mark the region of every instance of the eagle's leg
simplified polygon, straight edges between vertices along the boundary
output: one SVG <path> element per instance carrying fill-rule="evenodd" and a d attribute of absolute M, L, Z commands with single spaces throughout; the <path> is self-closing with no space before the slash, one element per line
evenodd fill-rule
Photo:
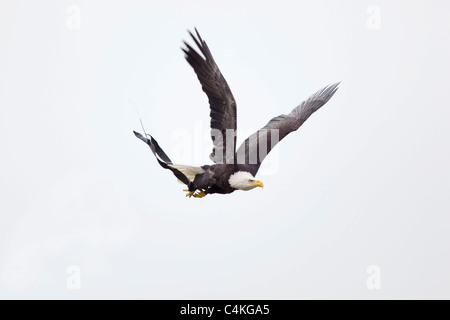
<path fill-rule="evenodd" d="M 205 197 L 207 193 L 206 194 L 205 190 L 200 190 L 199 192 L 193 195 L 195 198 L 201 198 Z"/>
<path fill-rule="evenodd" d="M 186 197 L 191 197 L 195 194 L 196 190 L 192 191 L 187 190 L 189 189 L 184 189 L 183 191 L 187 192 L 186 195 Z"/>
<path fill-rule="evenodd" d="M 182 190 L 186 192 L 186 197 L 190 197 L 194 196 L 196 198 L 201 198 L 205 197 L 207 193 L 206 194 L 205 190 L 198 189 L 199 192 L 196 193 L 197 190 L 191 191 L 190 191 L 187 189 Z"/>
<path fill-rule="evenodd" d="M 194 182 L 190 182 L 188 186 L 188 189 L 184 189 L 183 191 L 187 192 L 186 195 L 186 197 L 192 197 L 195 193 L 197 189 L 193 183 Z"/>

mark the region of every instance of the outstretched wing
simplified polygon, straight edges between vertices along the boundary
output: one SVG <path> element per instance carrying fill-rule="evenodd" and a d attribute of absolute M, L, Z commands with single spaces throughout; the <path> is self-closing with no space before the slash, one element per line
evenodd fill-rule
<path fill-rule="evenodd" d="M 236 153 L 237 161 L 240 170 L 247 171 L 255 175 L 264 159 L 267 155 L 275 146 L 281 140 L 290 133 L 297 130 L 309 117 L 313 113 L 325 104 L 334 94 L 337 91 L 339 83 L 335 83 L 320 90 L 291 111 L 288 115 L 280 115 L 270 120 L 265 126 L 249 137 L 243 142 Z"/>
<path fill-rule="evenodd" d="M 230 163 L 228 159 L 233 159 L 236 148 L 236 103 L 229 87 L 225 79 L 218 68 L 206 43 L 201 37 L 196 28 L 195 30 L 197 38 L 190 31 L 189 33 L 203 56 L 202 56 L 194 49 L 188 43 L 184 42 L 186 48 L 182 48 L 186 55 L 185 58 L 195 71 L 204 91 L 208 97 L 210 106 L 211 128 L 211 135 L 214 147 L 210 157 L 213 162 L 218 163 Z"/>

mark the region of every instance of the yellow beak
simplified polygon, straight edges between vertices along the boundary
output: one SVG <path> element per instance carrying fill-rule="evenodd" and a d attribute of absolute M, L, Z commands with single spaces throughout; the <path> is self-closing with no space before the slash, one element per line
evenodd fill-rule
<path fill-rule="evenodd" d="M 263 188 L 264 186 L 264 184 L 259 180 L 257 180 L 256 183 L 252 184 L 254 186 Z"/>

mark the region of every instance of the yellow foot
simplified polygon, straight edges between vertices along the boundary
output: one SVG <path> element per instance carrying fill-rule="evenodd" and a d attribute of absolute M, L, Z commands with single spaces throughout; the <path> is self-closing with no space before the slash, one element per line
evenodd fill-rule
<path fill-rule="evenodd" d="M 191 197 L 195 194 L 195 190 L 193 191 L 189 191 L 188 189 L 184 189 L 186 190 L 182 190 L 188 192 L 186 193 L 186 197 Z"/>
<path fill-rule="evenodd" d="M 193 195 L 195 198 L 202 198 L 206 196 L 206 194 L 203 190 Z"/>

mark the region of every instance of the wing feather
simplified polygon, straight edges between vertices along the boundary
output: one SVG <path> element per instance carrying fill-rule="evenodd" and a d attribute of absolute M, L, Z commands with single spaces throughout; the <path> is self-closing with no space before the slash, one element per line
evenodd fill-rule
<path fill-rule="evenodd" d="M 229 163 L 235 154 L 236 146 L 236 103 L 231 91 L 226 81 L 215 62 L 209 49 L 206 43 L 195 28 L 196 36 L 189 32 L 189 33 L 202 55 L 186 42 L 184 42 L 185 48 L 181 48 L 185 54 L 185 58 L 194 70 L 201 84 L 203 90 L 206 94 L 208 98 L 210 106 L 211 130 L 211 135 L 214 147 L 210 157 L 215 163 Z"/>
<path fill-rule="evenodd" d="M 244 170 L 256 175 L 262 162 L 267 155 L 275 146 L 281 140 L 290 133 L 297 130 L 312 114 L 323 106 L 334 94 L 337 91 L 339 83 L 335 83 L 320 90 L 311 96 L 305 101 L 295 108 L 287 115 L 281 115 L 273 118 L 262 128 L 253 134 L 244 141 L 236 152 L 237 163 L 241 170 Z"/>

